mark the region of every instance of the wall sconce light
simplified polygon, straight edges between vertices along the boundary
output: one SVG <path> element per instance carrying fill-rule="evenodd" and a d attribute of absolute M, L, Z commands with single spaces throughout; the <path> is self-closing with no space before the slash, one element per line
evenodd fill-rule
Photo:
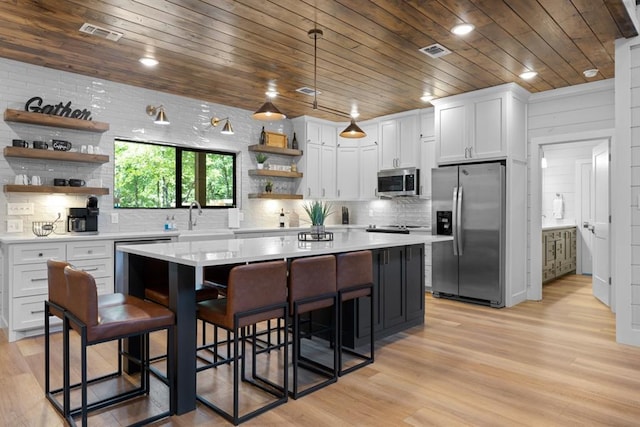
<path fill-rule="evenodd" d="M 155 124 L 162 125 L 169 125 L 170 123 L 166 115 L 165 110 L 163 104 L 157 107 L 150 105 L 146 106 L 146 111 L 149 116 L 157 115 L 154 121 Z"/>
<path fill-rule="evenodd" d="M 286 118 L 286 115 L 279 111 L 271 101 L 267 98 L 264 104 L 254 113 L 252 117 L 258 120 L 268 121 L 281 120 Z"/>
<path fill-rule="evenodd" d="M 226 118 L 220 119 L 216 117 L 212 118 L 211 118 L 210 122 L 213 127 L 217 127 L 224 119 L 225 123 L 221 131 L 221 134 L 229 135 L 233 135 L 234 133 L 233 129 L 231 125 L 228 117 Z"/>
<path fill-rule="evenodd" d="M 350 123 L 340 134 L 341 137 L 346 138 L 362 138 L 366 136 L 366 133 L 355 123 L 355 119 L 352 118 Z"/>

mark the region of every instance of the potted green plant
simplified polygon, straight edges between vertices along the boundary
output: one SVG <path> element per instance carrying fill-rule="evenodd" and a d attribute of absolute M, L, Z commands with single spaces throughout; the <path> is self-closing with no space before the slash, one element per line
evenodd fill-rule
<path fill-rule="evenodd" d="M 264 165 L 264 163 L 268 158 L 268 156 L 264 153 L 258 152 L 255 156 L 257 163 L 258 170 L 259 169 L 263 169 Z"/>
<path fill-rule="evenodd" d="M 268 180 L 266 182 L 265 188 L 265 192 L 267 193 L 271 193 L 272 191 L 273 185 L 272 181 Z"/>
<path fill-rule="evenodd" d="M 327 202 L 319 201 L 313 201 L 302 205 L 309 218 L 311 222 L 311 231 L 312 235 L 318 236 L 324 233 L 324 223 L 326 218 L 333 213 L 331 204 Z"/>

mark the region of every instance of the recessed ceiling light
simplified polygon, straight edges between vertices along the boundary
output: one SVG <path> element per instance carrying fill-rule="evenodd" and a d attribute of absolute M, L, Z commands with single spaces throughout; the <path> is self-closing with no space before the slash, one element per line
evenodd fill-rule
<path fill-rule="evenodd" d="M 535 77 L 538 73 L 534 71 L 526 71 L 519 75 L 520 78 L 525 80 L 529 80 Z"/>
<path fill-rule="evenodd" d="M 359 113 L 357 110 L 358 109 L 352 109 L 350 113 L 351 118 L 355 119 L 359 117 L 360 114 Z"/>
<path fill-rule="evenodd" d="M 460 36 L 468 34 L 474 30 L 475 26 L 471 24 L 466 23 L 462 23 L 455 26 L 450 30 L 453 34 L 460 35 Z"/>
<path fill-rule="evenodd" d="M 276 90 L 270 89 L 266 92 L 265 91 L 265 95 L 269 97 L 269 98 L 273 98 L 277 97 L 278 93 Z"/>
<path fill-rule="evenodd" d="M 430 92 L 425 92 L 420 98 L 421 101 L 425 102 L 429 102 L 434 99 L 434 96 L 429 93 Z"/>
<path fill-rule="evenodd" d="M 587 78 L 591 78 L 595 77 L 598 73 L 599 70 L 594 68 L 595 69 L 588 69 L 584 71 L 583 70 L 583 75 Z"/>
<path fill-rule="evenodd" d="M 148 57 L 143 57 L 139 59 L 139 62 L 148 67 L 152 67 L 157 65 L 159 61 L 154 58 Z"/>

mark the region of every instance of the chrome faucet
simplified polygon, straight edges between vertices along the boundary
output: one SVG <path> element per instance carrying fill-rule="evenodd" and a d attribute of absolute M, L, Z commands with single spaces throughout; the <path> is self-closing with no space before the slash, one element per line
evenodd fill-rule
<path fill-rule="evenodd" d="M 193 228 L 196 224 L 197 219 L 193 219 L 192 214 L 192 210 L 194 206 L 198 208 L 198 215 L 202 215 L 202 210 L 201 206 L 198 201 L 192 201 L 189 206 L 188 228 L 188 230 L 193 230 Z"/>

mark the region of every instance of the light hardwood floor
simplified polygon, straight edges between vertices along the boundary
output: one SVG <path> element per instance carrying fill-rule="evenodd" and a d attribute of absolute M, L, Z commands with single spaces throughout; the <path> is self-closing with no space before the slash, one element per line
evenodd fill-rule
<path fill-rule="evenodd" d="M 513 308 L 495 309 L 427 297 L 426 325 L 378 342 L 375 364 L 340 378 L 337 383 L 296 401 L 292 400 L 244 425 L 347 426 L 441 425 L 445 426 L 468 425 L 507 426 L 640 425 L 640 349 L 615 343 L 614 315 L 591 296 L 589 277 L 567 276 L 545 286 L 543 302 L 526 302 Z M 43 396 L 43 341 L 40 337 L 9 344 L 4 336 L 0 340 L 0 426 L 54 426 L 63 424 Z M 163 421 L 159 425 L 184 426 L 230 425 L 209 410 L 199 406 L 195 412 Z M 93 420 L 91 425 L 118 425 L 114 417 L 106 413 Z M 91 366 L 106 369 L 107 352 L 102 350 Z"/>

